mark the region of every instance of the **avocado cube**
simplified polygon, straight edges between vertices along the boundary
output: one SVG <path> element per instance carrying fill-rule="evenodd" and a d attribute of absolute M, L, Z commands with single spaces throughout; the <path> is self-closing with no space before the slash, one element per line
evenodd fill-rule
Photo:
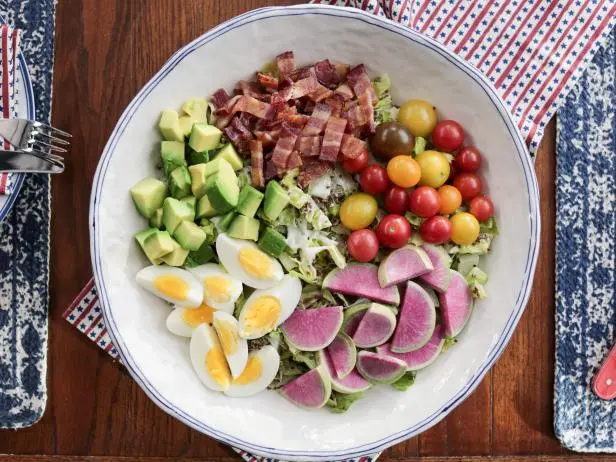
<path fill-rule="evenodd" d="M 243 162 L 240 157 L 231 143 L 227 143 L 223 148 L 218 151 L 216 158 L 222 158 L 228 161 L 229 163 L 235 171 L 241 170 L 243 167 Z"/>
<path fill-rule="evenodd" d="M 231 211 L 226 214 L 227 215 L 222 216 L 217 226 L 219 230 L 224 231 L 222 232 L 227 231 L 227 230 L 237 215 L 235 211 Z"/>
<path fill-rule="evenodd" d="M 207 235 L 198 225 L 191 221 L 182 221 L 177 227 L 174 232 L 174 236 L 178 243 L 185 249 L 194 251 L 199 249 L 206 239 Z"/>
<path fill-rule="evenodd" d="M 179 117 L 179 121 L 180 127 L 184 136 L 185 137 L 189 137 L 192 130 L 192 127 L 195 122 L 197 122 L 193 117 L 189 115 L 187 115 Z"/>
<path fill-rule="evenodd" d="M 195 212 L 189 205 L 174 198 L 167 197 L 163 204 L 163 223 L 166 229 L 169 233 L 173 234 L 180 223 L 185 220 L 194 221 Z"/>
<path fill-rule="evenodd" d="M 213 216 L 217 215 L 217 212 L 211 204 L 206 194 L 199 199 L 196 206 L 196 219 L 207 218 L 213 217 Z"/>
<path fill-rule="evenodd" d="M 197 199 L 193 196 L 188 196 L 183 198 L 179 200 L 189 205 L 194 211 L 196 208 Z"/>
<path fill-rule="evenodd" d="M 205 187 L 205 183 L 207 178 L 205 174 L 206 170 L 206 164 L 202 163 L 203 164 L 198 164 L 189 166 L 188 169 L 191 176 L 191 187 L 193 195 L 198 198 L 204 196 L 206 192 Z"/>
<path fill-rule="evenodd" d="M 149 219 L 156 210 L 161 207 L 164 200 L 167 194 L 167 190 L 165 184 L 161 181 L 155 178 L 147 177 L 136 184 L 130 189 L 130 193 L 135 206 L 140 214 L 144 217 Z"/>
<path fill-rule="evenodd" d="M 183 249 L 174 239 L 173 241 L 174 247 L 173 251 L 167 254 L 162 257 L 162 261 L 168 265 L 178 267 L 183 265 L 190 251 Z"/>
<path fill-rule="evenodd" d="M 205 99 L 201 98 L 194 98 L 189 100 L 188 100 L 183 104 L 182 109 L 185 113 L 192 117 L 196 122 L 207 123 L 207 116 L 209 107 L 208 103 Z"/>
<path fill-rule="evenodd" d="M 187 156 L 188 165 L 194 165 L 209 162 L 209 151 L 197 152 L 188 147 L 188 151 Z"/>
<path fill-rule="evenodd" d="M 204 173 L 207 178 L 217 173 L 222 172 L 230 177 L 236 177 L 235 173 L 232 166 L 226 159 L 217 157 L 211 161 L 207 163 L 205 169 Z"/>
<path fill-rule="evenodd" d="M 163 213 L 162 207 L 157 209 L 156 210 L 152 215 L 149 220 L 149 225 L 153 228 L 163 229 L 164 227 L 162 219 Z"/>
<path fill-rule="evenodd" d="M 220 172 L 213 175 L 206 181 L 206 194 L 211 204 L 217 212 L 224 213 L 236 207 L 238 203 L 239 195 L 239 187 L 235 176 L 229 177 Z"/>
<path fill-rule="evenodd" d="M 181 199 L 191 194 L 191 177 L 188 170 L 186 166 L 181 166 L 174 169 L 169 176 L 169 187 L 171 196 L 177 199 Z"/>
<path fill-rule="evenodd" d="M 179 122 L 179 115 L 177 111 L 171 110 L 162 111 L 158 126 L 161 134 L 165 140 L 183 142 L 184 140 L 184 135 Z"/>
<path fill-rule="evenodd" d="M 228 235 L 235 238 L 249 240 L 257 241 L 259 236 L 259 227 L 260 223 L 257 219 L 241 215 L 237 215 L 230 224 L 227 230 Z"/>
<path fill-rule="evenodd" d="M 192 149 L 198 152 L 215 149 L 221 141 L 222 131 L 216 127 L 205 123 L 195 123 L 193 125 L 189 140 L 189 144 Z"/>
<path fill-rule="evenodd" d="M 278 182 L 271 180 L 267 185 L 264 198 L 264 214 L 270 221 L 274 221 L 280 214 L 288 204 L 290 200 L 288 193 L 286 192 Z"/>
<path fill-rule="evenodd" d="M 268 226 L 263 232 L 258 242 L 258 246 L 267 253 L 277 258 L 287 249 L 287 245 L 285 237 L 280 233 L 274 229 Z"/>
<path fill-rule="evenodd" d="M 148 228 L 134 234 L 134 237 L 137 242 L 148 259 L 153 265 L 157 265 L 161 263 L 161 258 L 152 258 L 152 256 L 147 254 L 144 245 L 145 240 L 152 235 L 158 231 L 156 228 Z"/>
<path fill-rule="evenodd" d="M 246 185 L 241 189 L 238 200 L 237 211 L 243 215 L 249 217 L 253 218 L 263 200 L 264 194 L 253 187 L 249 185 Z"/>
<path fill-rule="evenodd" d="M 189 267 L 193 267 L 201 265 L 210 262 L 214 257 L 214 253 L 210 245 L 205 241 L 198 250 L 189 252 L 188 256 L 185 262 L 185 266 Z"/>
<path fill-rule="evenodd" d="M 175 168 L 186 165 L 185 154 L 185 145 L 183 142 L 171 141 L 161 141 L 161 158 L 165 175 L 169 176 L 170 174 Z"/>
<path fill-rule="evenodd" d="M 174 242 L 169 233 L 166 231 L 157 230 L 144 239 L 143 244 L 143 249 L 146 255 L 152 261 L 159 259 L 175 249 Z"/>

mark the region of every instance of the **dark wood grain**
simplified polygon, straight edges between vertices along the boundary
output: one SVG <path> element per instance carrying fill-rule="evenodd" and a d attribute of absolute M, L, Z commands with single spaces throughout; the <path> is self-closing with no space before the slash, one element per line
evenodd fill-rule
<path fill-rule="evenodd" d="M 87 226 L 91 182 L 101 151 L 122 111 L 138 91 L 175 50 L 222 21 L 256 7 L 302 2 L 279 0 L 61 0 L 58 5 L 53 124 L 75 134 L 66 173 L 53 178 L 51 312 L 48 379 L 49 399 L 44 417 L 34 427 L 17 431 L 0 431 L 0 453 L 22 454 L 10 460 L 28 462 L 41 460 L 155 462 L 171 457 L 227 462 L 239 460 L 231 450 L 175 421 L 157 408 L 121 368 L 61 318 L 62 312 L 90 276 L 89 244 Z M 616 460 L 569 455 L 559 446 L 552 429 L 554 250 L 554 125 L 550 123 L 536 165 L 541 191 L 542 232 L 540 257 L 531 301 L 507 350 L 474 394 L 447 418 L 422 435 L 387 451 L 382 461 L 460 461 L 462 456 L 477 456 L 467 460 L 511 462 L 548 461 Z"/>

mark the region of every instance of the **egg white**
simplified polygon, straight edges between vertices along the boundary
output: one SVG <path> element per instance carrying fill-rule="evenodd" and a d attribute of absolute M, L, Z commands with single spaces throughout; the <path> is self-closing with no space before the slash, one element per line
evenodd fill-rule
<path fill-rule="evenodd" d="M 136 276 L 137 283 L 148 291 L 169 302 L 184 307 L 199 306 L 203 299 L 203 289 L 201 284 L 194 277 L 191 273 L 185 270 L 178 268 L 166 266 L 148 266 L 139 271 Z M 178 294 L 174 294 L 173 291 L 179 284 L 183 284 L 186 289 L 185 293 Z M 166 286 L 172 290 L 161 290 L 161 284 L 162 278 L 166 278 L 167 282 L 164 286 Z M 159 282 L 159 287 L 155 286 Z"/>
<path fill-rule="evenodd" d="M 258 351 L 254 351 L 249 354 L 246 370 L 247 374 L 244 376 L 241 374 L 231 382 L 231 384 L 225 392 L 226 395 L 232 397 L 245 397 L 253 395 L 265 389 L 273 381 L 277 374 L 280 364 L 280 357 L 276 349 L 271 344 L 263 347 Z M 251 376 L 256 371 L 260 372 L 256 376 Z"/>
<path fill-rule="evenodd" d="M 220 311 L 216 311 L 213 317 L 213 325 L 224 352 L 232 377 L 235 378 L 240 375 L 246 365 L 248 357 L 248 346 L 247 341 L 239 336 L 239 325 L 237 320 L 231 314 Z"/>
<path fill-rule="evenodd" d="M 203 284 L 204 290 L 204 301 L 210 306 L 218 310 L 230 313 L 234 312 L 235 302 L 243 291 L 242 282 L 238 279 L 233 277 L 228 273 L 219 264 L 204 264 L 188 270 Z M 226 294 L 228 299 L 224 301 L 218 300 L 212 294 L 208 292 L 207 281 L 210 278 L 224 278 L 229 284 L 228 290 Z"/>
<path fill-rule="evenodd" d="M 191 338 L 189 350 L 191 362 L 196 373 L 199 378 L 204 385 L 214 391 L 226 391 L 230 385 L 232 379 L 222 347 L 214 330 L 209 324 L 202 324 L 194 330 Z M 212 369 L 218 373 L 214 375 Z M 220 378 L 217 380 L 215 375 Z"/>

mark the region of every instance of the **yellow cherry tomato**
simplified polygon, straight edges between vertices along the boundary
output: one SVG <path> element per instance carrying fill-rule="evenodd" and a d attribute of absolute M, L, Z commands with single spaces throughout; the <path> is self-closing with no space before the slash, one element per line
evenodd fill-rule
<path fill-rule="evenodd" d="M 440 208 L 439 213 L 448 215 L 451 214 L 461 206 L 462 202 L 462 196 L 459 190 L 455 187 L 451 185 L 442 185 L 438 190 L 440 198 Z"/>
<path fill-rule="evenodd" d="M 369 226 L 376 217 L 378 207 L 376 199 L 368 193 L 353 193 L 345 199 L 340 208 L 339 214 L 342 224 L 347 228 L 351 230 L 363 229 Z"/>
<path fill-rule="evenodd" d="M 432 150 L 428 150 L 417 155 L 415 159 L 419 164 L 421 168 L 421 178 L 419 182 L 420 185 L 430 186 L 434 188 L 438 188 L 446 182 L 450 173 L 450 165 L 445 155 L 437 151 Z"/>
<path fill-rule="evenodd" d="M 425 138 L 429 137 L 437 123 L 436 109 L 427 101 L 419 99 L 413 99 L 405 102 L 400 108 L 397 121 L 406 126 L 414 136 L 420 136 Z"/>
<path fill-rule="evenodd" d="M 480 226 L 478 221 L 472 214 L 465 212 L 461 212 L 452 216 L 450 219 L 452 227 L 452 233 L 451 238 L 457 245 L 469 245 L 474 243 L 478 236 L 480 231 Z"/>
<path fill-rule="evenodd" d="M 421 175 L 421 168 L 417 161 L 410 156 L 406 155 L 398 155 L 389 160 L 387 167 L 387 173 L 390 180 L 396 185 L 403 188 L 409 188 L 414 186 L 419 182 Z"/>

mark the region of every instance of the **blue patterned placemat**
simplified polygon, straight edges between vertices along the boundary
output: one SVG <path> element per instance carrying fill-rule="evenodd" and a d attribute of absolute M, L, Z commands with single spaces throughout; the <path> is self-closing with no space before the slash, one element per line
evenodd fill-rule
<path fill-rule="evenodd" d="M 48 175 L 27 175 L 20 193 L 11 212 L 0 225 L 0 428 L 19 428 L 31 425 L 38 421 L 44 412 L 46 400 L 46 367 L 48 304 L 50 188 Z M 28 64 L 35 96 L 36 120 L 48 122 L 50 118 L 55 18 L 55 0 L 0 0 L 0 13 L 9 24 L 23 30 L 22 51 Z"/>
<path fill-rule="evenodd" d="M 565 105 L 558 113 L 557 161 L 556 290 L 556 356 L 555 379 L 555 433 L 563 445 L 575 451 L 586 452 L 616 452 L 616 401 L 602 401 L 592 393 L 591 384 L 594 375 L 616 339 L 616 56 L 616 28 L 604 48 L 598 53 L 573 91 L 569 94 Z"/>

